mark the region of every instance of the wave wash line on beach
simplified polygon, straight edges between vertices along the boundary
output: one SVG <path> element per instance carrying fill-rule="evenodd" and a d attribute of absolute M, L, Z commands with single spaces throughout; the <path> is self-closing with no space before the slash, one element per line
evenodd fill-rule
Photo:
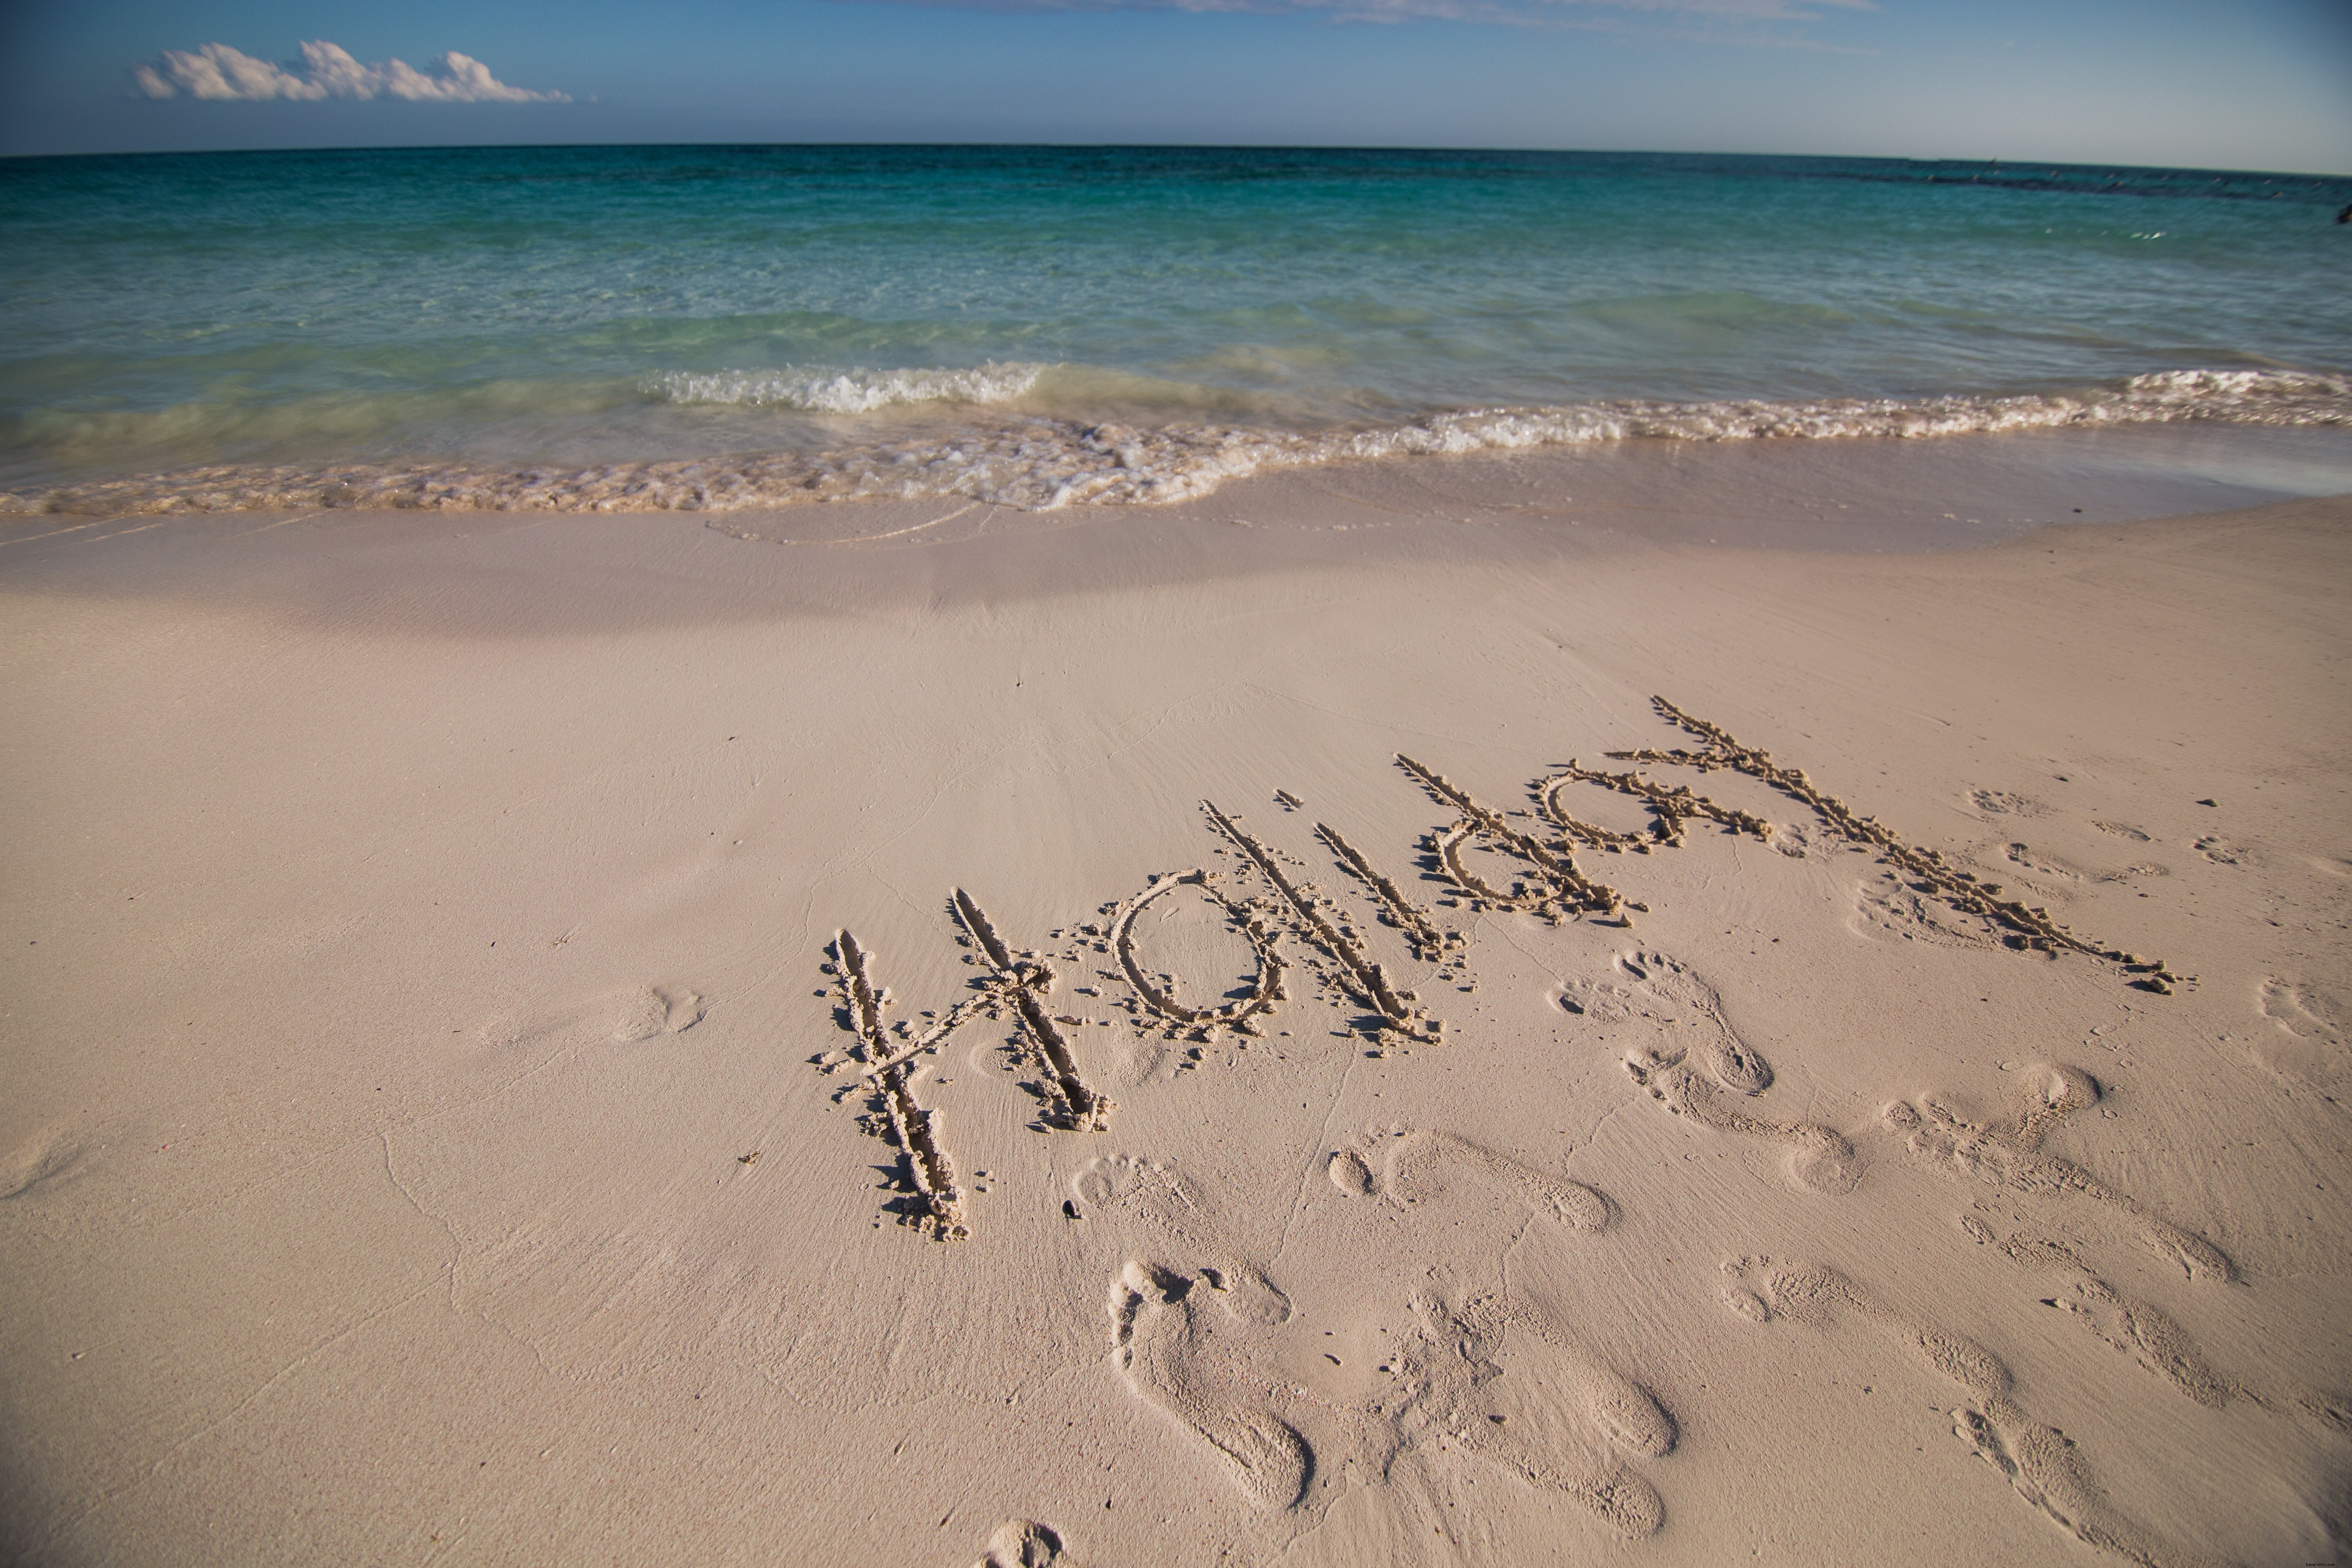
<path fill-rule="evenodd" d="M 360 465 L 220 467 L 0 494 L 0 513 L 115 514 L 317 508 L 446 509 L 557 511 L 739 510 L 822 500 L 955 497 L 1024 510 L 1187 501 L 1252 473 L 1357 459 L 1484 452 L 1638 439 L 1698 440 L 1894 438 L 2196 422 L 2276 426 L 2352 426 L 2352 375 L 2274 370 L 2151 372 L 2105 388 L 1999 396 L 1677 403 L 1641 400 L 1453 411 L 1364 429 L 1312 434 L 1181 423 L 1155 426 L 975 413 L 968 431 L 803 455 L 778 453 L 641 461 L 585 468 Z M 1025 394 L 1047 366 L 993 364 L 968 371 L 740 373 L 666 379 L 660 388 L 675 402 L 770 403 L 827 412 L 865 412 L 897 404 L 953 403 L 982 410 Z"/>

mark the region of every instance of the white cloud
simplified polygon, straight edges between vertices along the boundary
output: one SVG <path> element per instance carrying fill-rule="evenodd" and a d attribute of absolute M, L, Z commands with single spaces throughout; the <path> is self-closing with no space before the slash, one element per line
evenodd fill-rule
<path fill-rule="evenodd" d="M 226 44 L 209 43 L 194 51 L 165 51 L 158 59 L 135 66 L 131 72 L 138 89 L 152 99 L 167 99 L 182 95 L 211 100 L 316 100 L 327 99 L 369 100 L 383 96 L 415 101 L 472 102 L 571 101 L 566 93 L 520 89 L 498 81 L 481 62 L 454 50 L 443 56 L 431 70 L 420 70 L 397 58 L 364 65 L 338 45 L 323 41 L 302 43 L 300 66 L 282 65 L 252 58 Z"/>

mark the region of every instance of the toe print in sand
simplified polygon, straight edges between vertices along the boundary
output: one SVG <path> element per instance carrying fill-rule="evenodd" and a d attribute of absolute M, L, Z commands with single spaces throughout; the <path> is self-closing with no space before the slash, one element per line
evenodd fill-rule
<path fill-rule="evenodd" d="M 1727 1025 L 1715 989 L 1677 961 L 1656 952 L 1634 952 L 1613 960 L 1613 978 L 1570 983 L 1561 994 L 1561 1007 L 1601 1031 L 1626 1025 L 1646 1026 L 1659 1043 L 1636 1046 L 1623 1058 L 1630 1078 L 1668 1111 L 1716 1131 L 1789 1147 L 1788 1175 L 1800 1186 L 1832 1194 L 1851 1191 L 1859 1176 L 1859 1164 L 1852 1145 L 1835 1130 L 1808 1122 L 1780 1120 L 1748 1106 L 1772 1086 L 1770 1063 Z"/>
<path fill-rule="evenodd" d="M 2088 1074 L 2077 1068 L 2042 1064 L 2028 1070 L 2024 1096 L 2013 1114 L 1979 1124 L 1970 1121 L 1938 1099 L 1893 1102 L 1884 1112 L 1888 1126 L 1904 1135 L 1906 1150 L 1923 1165 L 1958 1179 L 1980 1182 L 2009 1192 L 2052 1199 L 2080 1198 L 2124 1217 L 2147 1247 L 2190 1277 L 2226 1284 L 2235 1277 L 2231 1262 L 2211 1243 L 2148 1212 L 2142 1205 L 2076 1164 L 2041 1152 L 2044 1140 L 2060 1121 L 2097 1102 L 2100 1089 Z"/>
<path fill-rule="evenodd" d="M 1114 1366 L 1134 1394 L 1164 1412 L 1216 1455 L 1229 1479 L 1258 1510 L 1286 1510 L 1301 1500 L 1310 1474 L 1312 1457 L 1301 1436 L 1272 1411 L 1273 1390 L 1250 1363 L 1246 1329 L 1276 1325 L 1289 1315 L 1279 1294 L 1261 1286 L 1240 1291 L 1218 1269 L 1130 1261 L 1112 1285 L 1109 1299 Z"/>
<path fill-rule="evenodd" d="M 1674 1449 L 1676 1426 L 1658 1400 L 1541 1308 L 1500 1285 L 1445 1282 L 1478 1260 L 1454 1245 L 1466 1218 L 1444 1201 L 1457 1192 L 1571 1237 L 1605 1231 L 1612 1211 L 1604 1194 L 1439 1131 L 1381 1127 L 1326 1159 L 1330 1184 L 1355 1207 L 1334 1215 L 1343 1236 L 1369 1225 L 1409 1242 L 1378 1249 L 1394 1267 L 1359 1282 L 1354 1310 L 1301 1309 L 1234 1243 L 1209 1194 L 1175 1168 L 1121 1155 L 1091 1160 L 1072 1184 L 1072 1200 L 1134 1248 L 1108 1286 L 1111 1365 L 1127 1390 L 1164 1418 L 1180 1444 L 1259 1516 L 1308 1512 L 1337 1479 L 1378 1482 L 1403 1528 L 1451 1541 L 1465 1533 L 1454 1500 L 1498 1484 L 1572 1501 L 1604 1536 L 1645 1537 L 1663 1527 L 1667 1506 L 1642 1467 Z"/>
<path fill-rule="evenodd" d="M 2014 1396 L 2011 1370 L 1989 1350 L 1896 1309 L 1846 1275 L 1823 1266 L 1779 1264 L 1759 1257 L 1727 1264 L 1727 1304 L 1735 1314 L 1760 1326 L 1787 1320 L 1818 1331 L 1877 1342 L 1878 1350 L 1859 1342 L 1852 1352 L 1858 1363 L 1909 1367 L 1905 1376 L 1923 1388 L 1958 1389 L 1963 1401 L 1951 1411 L 1956 1436 L 2010 1482 L 2020 1498 L 2086 1543 L 2143 1568 L 2218 1568 L 2215 1560 L 2168 1543 L 2118 1510 L 2101 1489 L 2090 1462 L 2062 1432 L 2035 1419 Z"/>

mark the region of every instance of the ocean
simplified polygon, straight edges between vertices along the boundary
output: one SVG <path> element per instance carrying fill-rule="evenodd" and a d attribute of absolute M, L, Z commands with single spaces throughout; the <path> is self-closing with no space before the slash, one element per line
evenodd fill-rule
<path fill-rule="evenodd" d="M 233 153 L 0 160 L 0 510 L 81 511 L 362 505 L 719 510 L 846 497 L 958 495 L 1028 508 L 1188 499 L 1243 473 L 1335 460 L 1630 440 L 1853 439 L 2170 423 L 2352 427 L 2351 179 L 2158 169 L 1730 156 L 1257 149 L 662 146 Z"/>

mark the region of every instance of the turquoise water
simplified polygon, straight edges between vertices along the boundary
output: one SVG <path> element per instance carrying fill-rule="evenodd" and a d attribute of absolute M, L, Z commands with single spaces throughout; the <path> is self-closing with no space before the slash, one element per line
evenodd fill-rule
<path fill-rule="evenodd" d="M 2352 424 L 2352 226 L 2335 224 L 2352 181 L 2155 170 L 1683 156 L 1233 150 L 663 147 L 217 154 L 0 161 L 0 484 L 10 508 L 336 503 L 715 507 L 842 494 L 969 493 L 1030 505 L 1196 494 L 1235 472 L 1340 457 L 1607 439 L 1898 435 L 2165 419 Z"/>

